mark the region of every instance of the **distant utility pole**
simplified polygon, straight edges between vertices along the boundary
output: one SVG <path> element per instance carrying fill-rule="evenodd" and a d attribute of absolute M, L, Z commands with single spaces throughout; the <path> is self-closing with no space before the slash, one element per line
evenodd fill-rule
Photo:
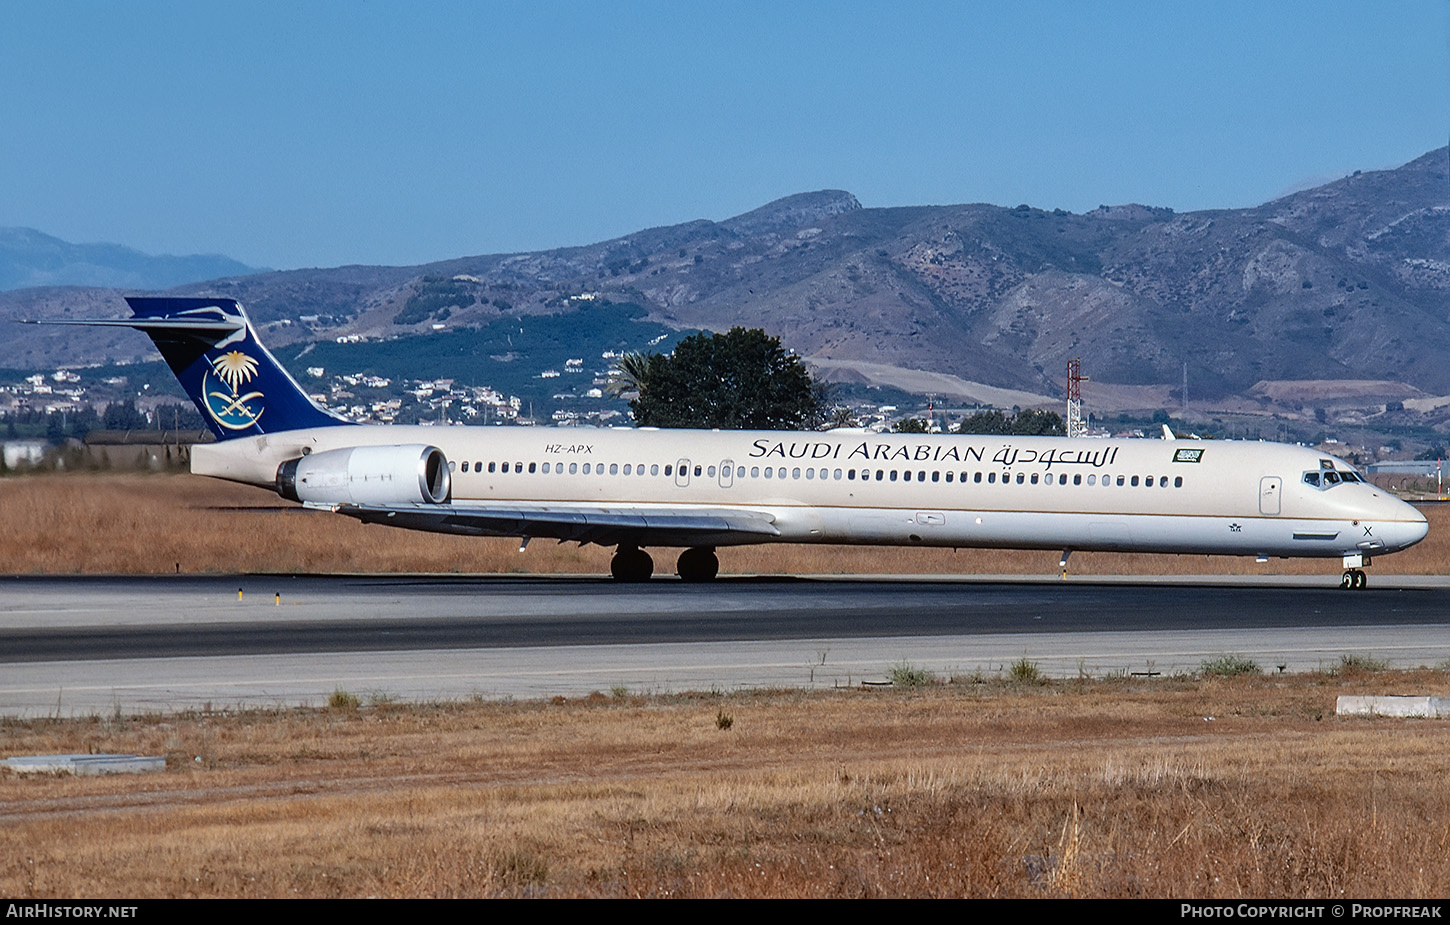
<path fill-rule="evenodd" d="M 1067 378 L 1067 402 L 1066 435 L 1071 438 L 1086 436 L 1087 428 L 1082 413 L 1081 383 L 1085 380 L 1081 373 L 1081 358 L 1075 358 L 1068 363 Z"/>

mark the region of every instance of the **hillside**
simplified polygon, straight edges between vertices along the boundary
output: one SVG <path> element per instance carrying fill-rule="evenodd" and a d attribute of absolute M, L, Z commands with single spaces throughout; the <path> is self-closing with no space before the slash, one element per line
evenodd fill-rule
<path fill-rule="evenodd" d="M 234 276 L 172 290 L 175 294 L 210 293 L 240 298 L 277 344 L 354 334 L 375 338 L 479 326 L 499 318 L 587 313 L 611 303 L 642 306 L 645 320 L 681 330 L 763 326 L 840 378 L 873 381 L 872 369 L 924 370 L 994 387 L 1057 395 L 1065 363 L 1078 355 L 1096 385 L 1145 387 L 1158 396 L 1175 396 L 1186 370 L 1195 399 L 1248 394 L 1257 382 L 1287 380 L 1393 380 L 1430 395 L 1450 394 L 1450 340 L 1444 299 L 1450 288 L 1450 187 L 1445 148 L 1392 170 L 1359 173 L 1252 208 L 1184 213 L 1138 205 L 1104 207 L 1085 213 L 979 204 L 868 209 L 843 190 L 798 194 L 722 222 L 700 221 L 652 229 L 597 244 L 535 253 L 465 257 L 417 267 L 341 267 Z M 32 368 L 149 356 L 149 347 L 127 332 L 10 328 L 12 365 Z M 31 289 L 0 294 L 0 318 L 123 314 L 118 291 L 97 289 Z"/>

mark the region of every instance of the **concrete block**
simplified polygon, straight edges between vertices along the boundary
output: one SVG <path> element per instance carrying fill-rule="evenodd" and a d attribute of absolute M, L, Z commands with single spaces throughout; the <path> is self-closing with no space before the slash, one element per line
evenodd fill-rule
<path fill-rule="evenodd" d="M 1433 718 L 1450 717 L 1450 698 L 1423 696 L 1341 696 L 1337 698 L 1336 713 L 1340 715 L 1373 715 L 1380 716 Z"/>
<path fill-rule="evenodd" d="M 162 771 L 165 767 L 165 757 L 114 754 L 69 754 L 18 756 L 5 759 L 0 764 L 16 773 L 65 773 L 79 775 L 92 775 Z"/>

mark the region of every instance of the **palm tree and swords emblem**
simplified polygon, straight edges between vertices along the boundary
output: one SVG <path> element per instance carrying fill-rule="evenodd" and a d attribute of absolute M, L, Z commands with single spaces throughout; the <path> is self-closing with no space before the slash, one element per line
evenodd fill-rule
<path fill-rule="evenodd" d="M 243 430 L 255 424 L 265 409 L 259 401 L 265 396 L 259 391 L 241 392 L 242 387 L 255 377 L 258 369 L 257 360 L 238 350 L 233 350 L 211 360 L 211 369 L 207 375 L 208 381 L 214 377 L 221 382 L 214 387 L 212 380 L 203 384 L 207 410 L 220 425 L 231 430 Z M 229 391 L 219 388 L 223 383 Z"/>

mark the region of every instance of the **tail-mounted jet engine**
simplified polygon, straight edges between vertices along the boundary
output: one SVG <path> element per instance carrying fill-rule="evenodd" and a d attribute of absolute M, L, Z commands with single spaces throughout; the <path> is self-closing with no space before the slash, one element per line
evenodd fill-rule
<path fill-rule="evenodd" d="M 447 503 L 452 495 L 449 465 L 443 452 L 436 447 L 415 444 L 387 446 L 361 446 L 314 453 L 281 463 L 276 474 L 276 489 L 282 497 L 295 501 L 329 504 L 364 504 Z"/>

